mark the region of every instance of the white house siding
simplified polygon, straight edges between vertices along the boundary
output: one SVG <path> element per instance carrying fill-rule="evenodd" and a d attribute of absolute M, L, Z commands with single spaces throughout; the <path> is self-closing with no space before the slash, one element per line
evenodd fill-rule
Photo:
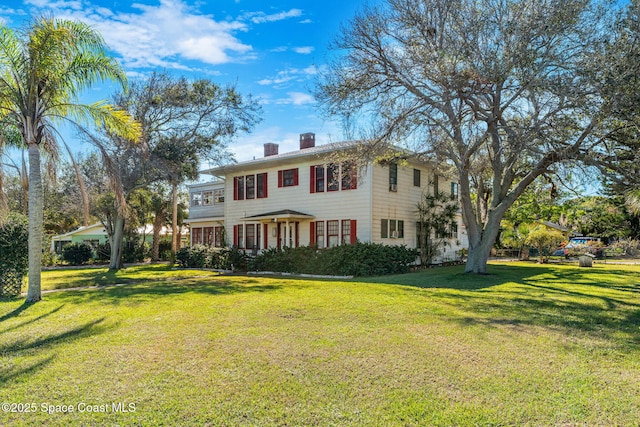
<path fill-rule="evenodd" d="M 409 247 L 417 247 L 417 203 L 422 200 L 424 194 L 433 194 L 434 173 L 433 169 L 424 164 L 410 163 L 406 165 L 398 165 L 397 172 L 397 191 L 390 191 L 389 176 L 389 167 L 373 166 L 373 177 L 371 185 L 371 193 L 373 198 L 372 209 L 372 241 L 389 245 L 405 245 Z M 456 258 L 456 252 L 468 245 L 460 214 L 456 219 L 458 226 L 458 238 L 451 239 L 442 256 L 442 260 L 452 260 Z M 385 238 L 381 237 L 382 230 L 381 223 L 383 219 L 390 220 L 402 220 L 404 224 L 404 236 L 396 238 L 389 237 Z M 448 194 L 451 190 L 451 181 L 440 176 L 438 180 L 439 190 Z M 420 187 L 414 185 L 414 169 L 420 170 Z"/>
<path fill-rule="evenodd" d="M 328 243 L 326 221 L 339 221 L 341 234 L 343 221 L 355 222 L 357 239 L 361 241 L 417 247 L 416 223 L 417 219 L 416 204 L 422 199 L 424 192 L 433 193 L 433 168 L 428 164 L 412 161 L 398 166 L 397 191 L 389 191 L 389 168 L 371 164 L 359 170 L 357 189 L 317 192 L 311 192 L 311 166 L 322 165 L 326 163 L 319 155 L 333 150 L 353 147 L 353 143 L 339 143 L 333 146 L 320 146 L 263 158 L 214 169 L 203 172 L 224 179 L 224 183 L 200 184 L 190 187 L 191 191 L 200 191 L 224 184 L 225 198 L 224 206 L 192 207 L 190 211 L 190 221 L 192 225 L 219 226 L 223 221 L 228 243 L 233 243 L 236 227 L 259 224 L 259 235 L 255 236 L 259 250 L 264 248 L 265 235 L 269 247 L 311 244 L 312 238 L 310 226 L 312 222 L 324 221 L 325 247 Z M 256 175 L 254 199 L 234 200 L 234 177 Z M 381 219 L 404 221 L 404 236 L 396 238 L 381 238 Z M 458 216 L 458 239 L 453 239 L 443 255 L 443 259 L 454 259 L 456 251 L 467 246 L 467 240 L 460 216 Z M 279 179 L 278 172 L 296 168 L 298 172 L 297 186 L 278 187 Z M 287 222 L 293 231 L 298 222 L 297 237 L 278 242 L 277 233 L 279 223 L 281 228 L 280 237 L 285 237 L 283 228 Z M 267 198 L 258 198 L 257 174 L 267 174 Z M 439 177 L 439 191 L 451 192 L 451 181 Z M 421 186 L 414 186 L 414 168 L 421 171 Z"/>
<path fill-rule="evenodd" d="M 361 185 L 369 179 L 366 170 L 358 171 L 365 174 L 364 179 L 360 178 L 356 189 L 311 193 L 311 166 L 324 164 L 320 159 L 307 160 L 267 167 L 269 164 L 257 165 L 250 168 L 234 170 L 226 175 L 225 223 L 227 235 L 233 237 L 233 226 L 243 224 L 268 223 L 267 239 L 269 247 L 277 247 L 277 237 L 273 237 L 277 226 L 275 222 L 263 219 L 257 220 L 249 217 L 282 210 L 290 210 L 313 216 L 308 219 L 291 219 L 289 223 L 292 227 L 298 221 L 298 243 L 302 246 L 310 244 L 311 239 L 310 224 L 315 221 L 344 220 L 356 220 L 357 227 L 356 236 L 360 241 L 369 241 L 371 237 L 370 233 L 369 192 Z M 267 172 L 267 198 L 256 198 L 248 200 L 233 200 L 234 188 L 234 177 L 252 175 Z M 278 171 L 298 168 L 298 185 L 278 188 Z M 259 248 L 264 250 L 264 225 L 261 226 Z M 286 218 L 279 218 L 278 222 L 286 223 Z"/>

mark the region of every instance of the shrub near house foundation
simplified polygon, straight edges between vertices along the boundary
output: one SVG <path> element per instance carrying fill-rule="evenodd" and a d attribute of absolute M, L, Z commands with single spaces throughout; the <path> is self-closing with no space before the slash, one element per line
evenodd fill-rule
<path fill-rule="evenodd" d="M 305 247 L 265 250 L 252 261 L 251 268 L 258 271 L 269 271 L 326 275 L 373 276 L 408 272 L 410 268 L 415 262 L 418 255 L 417 250 L 401 246 L 391 246 L 373 243 L 366 243 L 358 242 L 354 244 L 342 245 L 327 249 L 318 249 L 314 247 Z"/>

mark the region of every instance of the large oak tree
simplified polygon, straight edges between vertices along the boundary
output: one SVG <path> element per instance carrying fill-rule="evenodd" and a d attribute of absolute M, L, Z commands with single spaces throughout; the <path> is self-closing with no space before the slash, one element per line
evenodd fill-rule
<path fill-rule="evenodd" d="M 190 80 L 165 73 L 154 73 L 146 79 L 134 83 L 128 92 L 116 95 L 114 103 L 127 111 L 141 124 L 142 136 L 140 144 L 132 144 L 127 140 L 106 130 L 101 136 L 88 136 L 99 147 L 111 178 L 115 204 L 105 225 L 111 237 L 111 269 L 122 268 L 121 256 L 122 238 L 125 225 L 127 199 L 135 190 L 146 187 L 153 182 L 168 182 L 172 189 L 172 204 L 173 251 L 177 248 L 178 230 L 178 186 L 187 180 L 197 178 L 201 161 L 221 162 L 230 156 L 227 149 L 228 142 L 240 133 L 250 131 L 260 118 L 260 106 L 251 96 L 241 94 L 234 85 L 219 85 L 206 79 Z"/>
<path fill-rule="evenodd" d="M 379 6 L 365 8 L 343 27 L 333 45 L 336 55 L 317 85 L 317 97 L 328 114 L 342 116 L 352 129 L 357 122 L 366 132 L 361 153 L 378 156 L 394 145 L 409 149 L 409 155 L 428 156 L 452 166 L 459 181 L 462 214 L 469 242 L 466 272 L 485 273 L 487 260 L 505 212 L 538 176 L 551 173 L 556 165 L 585 158 L 598 151 L 609 119 L 610 97 L 603 96 L 603 87 L 615 87 L 614 81 L 606 81 L 603 71 L 610 65 L 602 59 L 613 35 L 611 8 L 585 0 L 387 0 Z"/>

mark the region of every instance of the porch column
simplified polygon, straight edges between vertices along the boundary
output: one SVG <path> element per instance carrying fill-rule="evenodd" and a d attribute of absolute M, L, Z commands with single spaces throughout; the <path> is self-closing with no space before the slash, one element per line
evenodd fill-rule
<path fill-rule="evenodd" d="M 284 245 L 282 246 L 285 246 L 289 247 L 289 223 L 288 219 L 285 223 L 284 241 Z"/>

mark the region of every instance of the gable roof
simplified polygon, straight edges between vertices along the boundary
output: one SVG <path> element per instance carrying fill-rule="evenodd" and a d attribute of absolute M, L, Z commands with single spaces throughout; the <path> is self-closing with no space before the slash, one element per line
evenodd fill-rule
<path fill-rule="evenodd" d="M 223 175 L 227 173 L 254 168 L 256 166 L 266 167 L 275 166 L 299 162 L 301 159 L 318 158 L 325 154 L 333 152 L 356 148 L 361 141 L 345 141 L 343 142 L 331 143 L 270 156 L 260 158 L 231 164 L 200 171 L 200 173 L 216 176 Z"/>
<path fill-rule="evenodd" d="M 283 165 L 299 163 L 302 160 L 319 159 L 323 156 L 333 152 L 357 149 L 359 145 L 364 142 L 361 140 L 350 140 L 340 142 L 324 144 L 275 155 L 268 156 L 208 169 L 199 171 L 201 173 L 216 176 L 223 176 L 229 173 L 255 169 L 260 166 L 265 168 Z M 431 161 L 416 159 L 409 159 L 416 163 L 427 164 Z M 393 146 L 392 149 L 401 152 L 409 152 L 399 147 Z"/>

